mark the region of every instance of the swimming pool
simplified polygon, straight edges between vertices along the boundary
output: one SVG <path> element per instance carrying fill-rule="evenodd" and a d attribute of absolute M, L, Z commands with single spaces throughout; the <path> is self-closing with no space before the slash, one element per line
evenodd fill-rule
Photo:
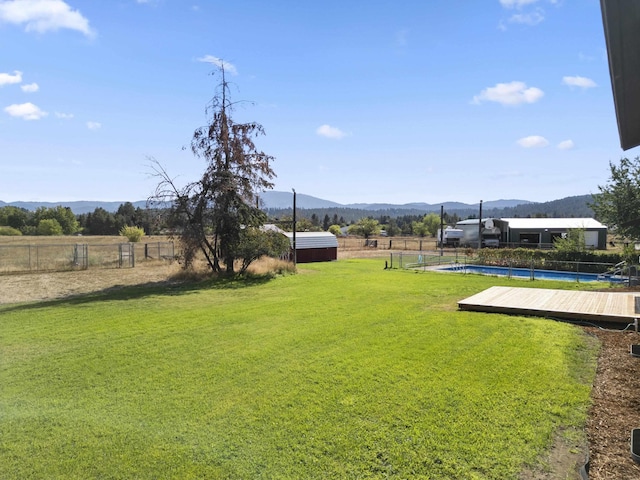
<path fill-rule="evenodd" d="M 487 275 L 503 276 L 530 279 L 572 281 L 584 282 L 603 281 L 620 283 L 625 281 L 624 277 L 613 277 L 590 273 L 567 272 L 537 269 L 500 267 L 494 266 L 464 265 L 457 265 L 453 266 L 440 268 L 439 270 L 449 271 L 459 273 L 473 273 Z"/>

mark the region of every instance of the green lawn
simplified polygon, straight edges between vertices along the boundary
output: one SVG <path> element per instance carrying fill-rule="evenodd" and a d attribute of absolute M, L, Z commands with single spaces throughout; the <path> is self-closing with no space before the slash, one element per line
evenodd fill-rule
<path fill-rule="evenodd" d="M 384 270 L 380 259 L 301 265 L 301 273 L 272 279 L 161 289 L 136 288 L 92 297 L 30 305 L 0 306 L 0 478 L 84 479 L 89 478 L 290 478 L 295 479 L 336 478 L 516 479 L 524 465 L 535 464 L 560 427 L 581 428 L 585 420 L 597 346 L 576 327 L 547 320 L 457 311 L 456 301 L 494 285 L 586 288 L 575 284 L 500 279 L 482 276 Z"/>

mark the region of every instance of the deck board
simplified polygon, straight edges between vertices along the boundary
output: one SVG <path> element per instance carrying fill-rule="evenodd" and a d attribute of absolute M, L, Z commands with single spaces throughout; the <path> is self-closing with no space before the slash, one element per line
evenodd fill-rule
<path fill-rule="evenodd" d="M 503 287 L 495 286 L 458 302 L 458 306 L 460 310 L 542 316 L 576 320 L 614 322 L 619 323 L 633 323 L 640 315 L 636 312 L 637 294 L 625 292 L 609 292 L 575 291 L 515 287 Z"/>

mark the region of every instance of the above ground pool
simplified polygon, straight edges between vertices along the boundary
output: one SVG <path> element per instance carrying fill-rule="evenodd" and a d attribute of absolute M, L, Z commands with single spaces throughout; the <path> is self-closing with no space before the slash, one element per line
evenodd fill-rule
<path fill-rule="evenodd" d="M 491 266 L 469 265 L 456 265 L 452 266 L 439 268 L 439 270 L 460 273 L 473 273 L 487 275 L 503 276 L 530 279 L 572 281 L 584 282 L 603 281 L 619 283 L 626 281 L 624 277 L 615 277 L 598 274 L 547 270 L 522 268 L 515 268 Z"/>

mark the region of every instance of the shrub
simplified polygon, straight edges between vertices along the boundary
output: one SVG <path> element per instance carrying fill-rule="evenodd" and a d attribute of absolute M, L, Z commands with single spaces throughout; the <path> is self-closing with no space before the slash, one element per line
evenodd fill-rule
<path fill-rule="evenodd" d="M 0 226 L 0 236 L 19 236 L 23 234 L 19 230 L 12 227 L 6 226 Z"/>
<path fill-rule="evenodd" d="M 129 242 L 135 243 L 140 241 L 145 234 L 144 229 L 140 227 L 130 226 L 125 226 L 119 231 L 120 236 L 123 236 L 127 238 Z"/>
<path fill-rule="evenodd" d="M 63 228 L 57 220 L 53 219 L 43 219 L 39 221 L 35 234 L 44 236 L 63 235 Z"/>
<path fill-rule="evenodd" d="M 241 273 L 245 272 L 251 263 L 264 256 L 277 258 L 286 253 L 290 249 L 290 244 L 287 237 L 277 232 L 264 232 L 254 228 L 246 228 L 241 232 L 239 244 L 237 248 L 237 254 L 242 263 L 240 270 Z"/>
<path fill-rule="evenodd" d="M 530 267 L 572 271 L 576 268 L 575 262 L 581 262 L 580 270 L 584 272 L 599 273 L 603 267 L 595 264 L 609 263 L 614 265 L 624 259 L 622 254 L 587 250 L 581 251 L 556 249 L 548 250 L 518 248 L 514 249 L 485 249 L 477 250 L 477 256 L 480 264 L 526 268 Z"/>
<path fill-rule="evenodd" d="M 585 237 L 585 229 L 569 229 L 565 237 L 557 238 L 554 241 L 555 250 L 561 252 L 583 252 L 586 250 Z"/>
<path fill-rule="evenodd" d="M 342 236 L 342 233 L 340 225 L 335 224 L 330 226 L 329 227 L 328 231 L 334 235 L 337 236 Z"/>
<path fill-rule="evenodd" d="M 351 225 L 348 230 L 350 235 L 351 234 L 363 236 L 366 240 L 371 236 L 379 234 L 381 228 L 378 221 L 372 218 L 364 218 L 359 220 L 356 224 Z"/>

